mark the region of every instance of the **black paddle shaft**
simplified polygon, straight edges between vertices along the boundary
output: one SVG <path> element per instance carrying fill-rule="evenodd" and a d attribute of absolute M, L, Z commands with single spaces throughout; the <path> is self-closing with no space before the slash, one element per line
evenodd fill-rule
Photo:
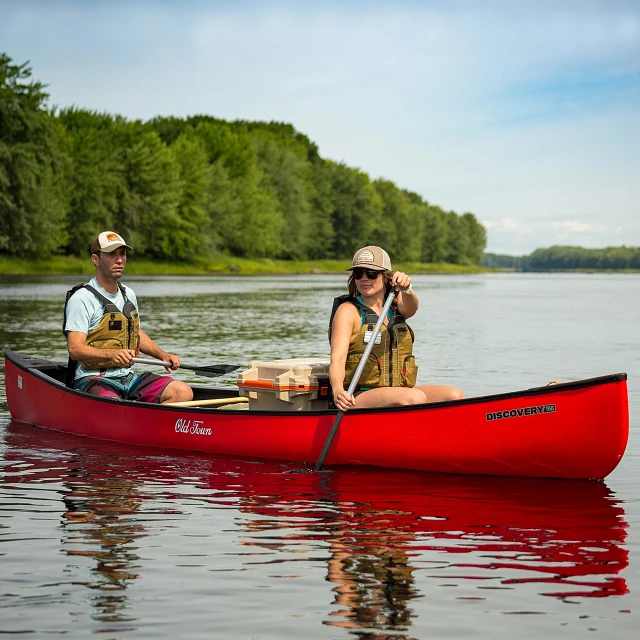
<path fill-rule="evenodd" d="M 198 375 L 209 377 L 217 377 L 231 372 L 240 368 L 240 365 L 228 365 L 224 364 L 204 365 L 199 366 L 181 363 L 180 368 L 194 371 Z M 167 367 L 171 367 L 171 363 L 153 359 L 137 358 L 133 358 L 133 363 Z"/>

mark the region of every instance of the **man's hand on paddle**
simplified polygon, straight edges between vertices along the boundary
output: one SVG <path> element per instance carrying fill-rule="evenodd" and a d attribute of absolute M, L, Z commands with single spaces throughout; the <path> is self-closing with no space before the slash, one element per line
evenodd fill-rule
<path fill-rule="evenodd" d="M 111 353 L 110 359 L 113 363 L 119 367 L 126 367 L 132 365 L 132 359 L 137 355 L 135 350 L 127 349 L 121 349 L 117 350 L 113 350 Z"/>
<path fill-rule="evenodd" d="M 173 363 L 171 367 L 165 367 L 167 371 L 173 371 L 177 370 L 180 366 L 180 360 L 178 356 L 174 354 L 166 354 L 165 352 L 165 356 L 161 359 L 164 361 Z"/>

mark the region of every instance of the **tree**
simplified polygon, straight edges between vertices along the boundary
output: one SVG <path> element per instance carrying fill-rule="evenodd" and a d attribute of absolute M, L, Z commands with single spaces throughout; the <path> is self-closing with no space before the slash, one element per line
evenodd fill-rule
<path fill-rule="evenodd" d="M 332 224 L 335 234 L 331 257 L 340 259 L 351 258 L 357 249 L 370 243 L 382 210 L 382 201 L 370 181 L 368 175 L 356 169 L 349 168 L 343 163 L 328 162 L 327 166 L 331 188 L 330 195 L 332 218 Z"/>
<path fill-rule="evenodd" d="M 134 123 L 123 123 L 119 136 L 124 147 L 123 168 L 127 188 L 120 198 L 119 207 L 116 217 L 116 226 L 131 239 L 137 252 L 159 258 L 169 259 L 173 257 L 173 249 L 171 232 L 176 226 L 177 207 L 182 193 L 182 185 L 180 179 L 180 169 L 175 157 L 154 131 L 143 131 Z"/>
<path fill-rule="evenodd" d="M 423 233 L 424 222 L 420 213 L 419 205 L 414 203 L 410 197 L 393 183 L 386 180 L 378 179 L 372 183 L 381 200 L 382 205 L 380 219 L 372 236 L 372 242 L 386 249 L 394 261 L 419 261 L 421 254 L 421 241 Z"/>
<path fill-rule="evenodd" d="M 313 239 L 308 249 L 310 259 L 321 259 L 333 256 L 333 250 L 336 234 L 333 224 L 332 184 L 331 179 L 332 168 L 331 163 L 317 157 L 311 161 L 310 186 L 310 205 L 312 213 L 313 227 Z"/>
<path fill-rule="evenodd" d="M 17 256 L 47 255 L 59 251 L 66 243 L 66 220 L 67 208 L 64 175 L 67 158 L 62 150 L 63 131 L 44 106 L 48 96 L 40 82 L 30 81 L 31 71 L 25 64 L 15 66 L 6 54 L 0 54 L 0 251 Z"/>
<path fill-rule="evenodd" d="M 279 257 L 286 259 L 304 259 L 308 257 L 313 235 L 310 201 L 311 184 L 309 179 L 310 169 L 306 156 L 306 149 L 294 143 L 280 141 L 272 133 L 258 130 L 254 135 L 254 143 L 256 148 L 258 161 L 263 175 L 262 188 L 273 195 L 282 218 L 281 237 L 281 252 Z"/>
<path fill-rule="evenodd" d="M 472 213 L 466 212 L 461 217 L 461 224 L 466 227 L 467 233 L 469 239 L 468 252 L 465 257 L 468 264 L 476 265 L 480 265 L 483 259 L 484 251 L 486 244 L 486 229 L 478 221 Z"/>
<path fill-rule="evenodd" d="M 64 126 L 67 150 L 70 157 L 68 177 L 69 187 L 69 210 L 67 220 L 68 237 L 67 252 L 76 255 L 86 255 L 92 238 L 102 230 L 117 227 L 119 199 L 126 190 L 126 183 L 123 164 L 123 149 L 117 145 L 115 133 L 119 120 L 108 114 L 101 114 L 85 110 L 72 108 L 62 110 L 59 115 L 59 121 Z"/>
<path fill-rule="evenodd" d="M 211 235 L 210 194 L 213 173 L 203 143 L 190 130 L 179 137 L 170 149 L 178 165 L 181 185 L 181 193 L 175 215 L 170 216 L 166 247 L 173 260 L 188 260 L 196 256 L 208 255 L 215 246 L 215 242 Z"/>
<path fill-rule="evenodd" d="M 424 221 L 424 231 L 422 241 L 421 261 L 428 263 L 440 263 L 447 261 L 449 250 L 448 250 L 450 234 L 449 226 L 447 223 L 445 212 L 438 206 L 426 205 L 422 210 L 422 214 Z"/>

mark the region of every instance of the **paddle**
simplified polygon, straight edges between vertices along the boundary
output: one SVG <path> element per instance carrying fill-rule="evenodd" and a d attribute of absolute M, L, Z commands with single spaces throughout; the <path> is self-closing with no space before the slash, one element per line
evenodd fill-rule
<path fill-rule="evenodd" d="M 374 345 L 378 334 L 395 296 L 395 292 L 391 291 L 386 300 L 381 313 L 375 326 L 371 334 L 370 339 L 367 345 L 348 389 L 347 393 L 352 397 L 369 355 Z M 344 415 L 345 411 L 339 411 L 328 435 L 314 469 L 316 471 L 320 470 Z"/>
<path fill-rule="evenodd" d="M 231 365 L 219 364 L 200 366 L 186 364 L 181 362 L 180 368 L 194 371 L 198 375 L 209 377 L 217 377 L 241 368 L 239 365 Z M 168 367 L 172 366 L 170 362 L 164 362 L 156 359 L 134 358 L 132 360 L 133 363 Z"/>

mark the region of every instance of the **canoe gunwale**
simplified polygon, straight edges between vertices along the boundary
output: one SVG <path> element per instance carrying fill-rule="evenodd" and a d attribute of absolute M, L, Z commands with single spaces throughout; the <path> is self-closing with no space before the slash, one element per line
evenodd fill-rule
<path fill-rule="evenodd" d="M 510 392 L 465 398 L 460 400 L 403 406 L 354 409 L 349 409 L 349 414 L 393 414 L 416 410 L 427 411 L 445 407 L 459 406 L 546 395 L 624 381 L 627 381 L 627 373 L 620 372 L 576 381 L 562 382 Z M 65 370 L 65 365 L 50 360 L 23 355 L 7 350 L 4 354 L 5 358 L 18 368 L 50 385 L 59 387 L 69 394 L 85 398 L 90 397 L 92 401 L 118 405 L 165 411 L 184 412 L 184 408 L 129 400 L 115 400 L 96 396 L 70 388 L 52 376 L 47 374 L 46 369 Z M 265 411 L 242 409 L 242 415 L 297 416 L 306 415 L 311 416 L 336 415 L 337 409 L 308 411 Z M 210 389 L 219 397 L 230 397 L 238 393 L 235 388 L 211 387 L 200 385 L 191 385 L 195 388 Z M 198 407 L 190 407 L 188 412 L 205 414 L 220 412 L 218 408 Z"/>

